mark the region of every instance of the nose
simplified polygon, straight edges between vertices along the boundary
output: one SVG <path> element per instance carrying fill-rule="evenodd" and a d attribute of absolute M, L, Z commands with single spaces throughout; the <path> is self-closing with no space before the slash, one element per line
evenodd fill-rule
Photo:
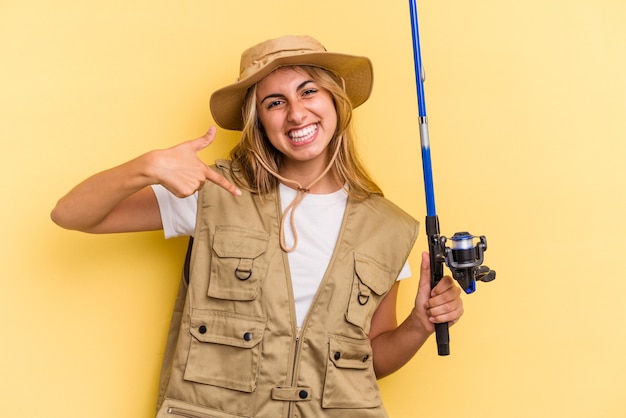
<path fill-rule="evenodd" d="M 305 105 L 299 100 L 295 100 L 290 103 L 289 108 L 288 114 L 287 116 L 289 121 L 295 124 L 301 124 L 304 119 L 305 119 L 307 112 Z"/>

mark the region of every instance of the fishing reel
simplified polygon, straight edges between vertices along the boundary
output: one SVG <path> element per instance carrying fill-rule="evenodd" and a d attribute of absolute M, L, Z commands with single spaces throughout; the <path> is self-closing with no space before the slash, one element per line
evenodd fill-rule
<path fill-rule="evenodd" d="M 451 247 L 445 247 L 448 240 L 445 236 L 440 236 L 438 241 L 439 247 L 437 257 L 446 264 L 451 271 L 453 277 L 468 295 L 476 290 L 476 281 L 489 282 L 495 279 L 496 272 L 488 267 L 482 265 L 484 258 L 484 253 L 487 249 L 487 242 L 485 236 L 474 236 L 467 232 L 456 232 L 449 240 L 451 241 Z M 480 240 L 474 245 L 475 239 Z"/>

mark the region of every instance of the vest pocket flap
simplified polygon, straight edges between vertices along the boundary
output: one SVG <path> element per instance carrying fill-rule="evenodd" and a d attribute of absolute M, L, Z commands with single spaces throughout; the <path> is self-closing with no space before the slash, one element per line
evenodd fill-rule
<path fill-rule="evenodd" d="M 235 347 L 246 348 L 251 348 L 257 346 L 262 339 L 266 323 L 265 319 L 227 312 L 204 310 L 199 310 L 194 312 L 191 320 L 190 329 L 191 333 L 199 342 L 221 344 Z"/>
<path fill-rule="evenodd" d="M 213 248 L 216 254 L 220 257 L 254 259 L 262 254 L 266 251 L 268 243 L 268 234 L 261 231 L 254 231 L 237 226 L 231 225 L 222 225 L 216 227 L 214 238 Z"/>
<path fill-rule="evenodd" d="M 330 360 L 337 368 L 344 369 L 366 369 L 371 367 L 372 357 L 372 350 L 369 340 L 360 340 L 343 337 L 335 335 L 330 335 L 329 340 L 329 356 Z"/>
<path fill-rule="evenodd" d="M 376 294 L 380 296 L 384 294 L 389 290 L 389 286 L 391 273 L 388 269 L 378 263 L 369 257 L 358 253 L 355 256 L 355 271 L 359 279 Z"/>

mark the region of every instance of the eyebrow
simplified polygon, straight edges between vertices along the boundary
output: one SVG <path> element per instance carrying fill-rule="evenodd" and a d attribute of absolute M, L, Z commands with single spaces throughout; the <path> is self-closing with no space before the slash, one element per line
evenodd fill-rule
<path fill-rule="evenodd" d="M 284 96 L 284 95 L 279 93 L 276 93 L 268 95 L 261 100 L 260 101 L 261 104 L 268 99 L 285 97 Z M 314 82 L 313 80 L 307 80 L 298 85 L 296 91 L 302 90 L 300 89 L 304 88 L 307 84 Z"/>

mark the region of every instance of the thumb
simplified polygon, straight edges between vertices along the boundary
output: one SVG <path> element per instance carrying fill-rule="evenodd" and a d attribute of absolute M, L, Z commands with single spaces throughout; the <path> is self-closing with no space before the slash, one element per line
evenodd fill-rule
<path fill-rule="evenodd" d="M 211 126 L 208 131 L 204 135 L 200 137 L 190 141 L 190 143 L 194 151 L 194 152 L 198 152 L 208 147 L 213 141 L 215 139 L 216 129 L 214 126 Z"/>
<path fill-rule="evenodd" d="M 423 252 L 422 255 L 419 284 L 418 285 L 418 297 L 424 302 L 428 300 L 430 296 L 431 290 L 431 276 L 430 261 L 430 257 L 428 252 Z"/>

